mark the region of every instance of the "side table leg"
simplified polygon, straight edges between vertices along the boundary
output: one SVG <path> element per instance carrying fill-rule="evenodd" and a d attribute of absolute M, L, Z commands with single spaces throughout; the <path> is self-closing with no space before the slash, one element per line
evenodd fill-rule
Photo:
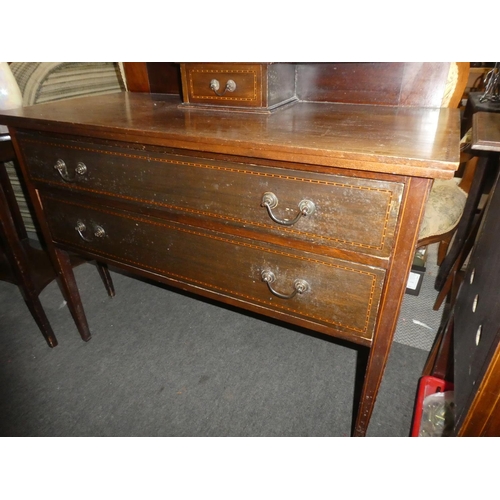
<path fill-rule="evenodd" d="M 108 294 L 111 298 L 115 296 L 115 291 L 112 279 L 108 269 L 107 265 L 96 261 L 96 266 L 100 276 L 104 284 Z"/>

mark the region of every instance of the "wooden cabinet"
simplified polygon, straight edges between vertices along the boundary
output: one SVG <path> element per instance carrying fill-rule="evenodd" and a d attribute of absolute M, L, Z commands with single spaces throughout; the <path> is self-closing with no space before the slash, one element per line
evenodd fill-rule
<path fill-rule="evenodd" d="M 9 126 L 51 254 L 69 288 L 76 289 L 73 274 L 63 263 L 69 249 L 171 285 L 368 348 L 368 359 L 353 435 L 365 434 L 386 363 L 432 178 L 450 178 L 458 165 L 459 143 L 459 114 L 457 110 L 298 102 L 269 114 L 183 108 L 178 97 L 125 93 L 102 97 L 92 97 L 5 112 L 2 118 Z M 91 338 L 87 327 L 80 322 L 82 338 Z M 78 292 L 70 299 L 81 308 Z"/>
<path fill-rule="evenodd" d="M 500 376 L 499 369 L 500 311 L 498 307 L 498 292 L 500 285 L 500 255 L 497 237 L 500 227 L 500 191 L 497 183 L 493 191 L 477 241 L 470 258 L 465 276 L 455 304 L 454 325 L 455 404 L 457 409 L 456 420 L 457 431 L 462 435 L 477 436 L 498 436 L 500 432 L 499 392 L 498 383 Z"/>

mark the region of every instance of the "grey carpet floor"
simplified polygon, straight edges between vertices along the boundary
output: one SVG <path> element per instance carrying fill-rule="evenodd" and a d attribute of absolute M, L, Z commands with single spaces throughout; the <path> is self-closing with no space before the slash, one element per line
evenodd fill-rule
<path fill-rule="evenodd" d="M 109 299 L 93 264 L 84 264 L 76 269 L 75 273 L 93 337 L 88 343 L 81 341 L 56 283 L 51 284 L 41 293 L 41 299 L 59 342 L 57 348 L 49 349 L 26 308 L 17 288 L 7 283 L 0 283 L 0 436 L 349 436 L 352 422 L 354 385 L 357 351 L 352 347 L 315 334 L 223 306 L 131 277 L 111 269 L 117 296 Z M 406 296 L 397 334 L 368 432 L 369 436 L 409 436 L 418 379 L 428 354 L 426 346 L 436 332 L 413 324 L 413 317 L 429 325 L 434 294 L 431 298 Z"/>
<path fill-rule="evenodd" d="M 394 338 L 395 342 L 430 351 L 443 316 L 444 304 L 442 304 L 438 311 L 434 311 L 433 307 L 438 294 L 434 287 L 434 283 L 438 272 L 437 259 L 437 244 L 427 246 L 427 255 L 426 270 L 418 296 L 406 294 L 403 301 L 397 327 Z"/>

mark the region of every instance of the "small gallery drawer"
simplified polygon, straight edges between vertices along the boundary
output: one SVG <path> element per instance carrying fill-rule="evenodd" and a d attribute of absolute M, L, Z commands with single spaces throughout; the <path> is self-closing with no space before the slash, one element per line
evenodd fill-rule
<path fill-rule="evenodd" d="M 105 208 L 91 208 L 80 202 L 58 199 L 51 196 L 41 196 L 53 240 L 71 249 L 84 251 L 111 261 L 142 269 L 168 278 L 174 282 L 187 284 L 258 307 L 263 312 L 271 310 L 319 325 L 347 339 L 363 339 L 368 342 L 373 336 L 385 273 L 382 269 L 350 263 L 339 259 L 324 257 L 199 228 Z"/>
<path fill-rule="evenodd" d="M 184 104 L 194 104 L 214 106 L 271 109 L 296 100 L 295 89 L 295 65 L 287 63 L 181 63 L 181 72 L 183 99 Z"/>
<path fill-rule="evenodd" d="M 255 230 L 264 236 L 268 234 L 385 258 L 389 256 L 393 246 L 404 183 L 329 174 L 322 174 L 288 169 L 211 160 L 175 155 L 84 144 L 67 141 L 25 137 L 19 134 L 30 176 L 34 182 L 60 187 L 78 192 L 117 198 L 123 201 L 196 217 L 211 218 L 223 224 Z M 63 172 L 58 166 L 64 163 Z"/>

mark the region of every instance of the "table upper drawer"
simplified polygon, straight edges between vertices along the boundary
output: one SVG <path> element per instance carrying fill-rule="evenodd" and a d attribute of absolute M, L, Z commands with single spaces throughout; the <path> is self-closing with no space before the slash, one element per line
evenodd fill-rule
<path fill-rule="evenodd" d="M 213 106 L 234 107 L 265 110 L 273 108 L 296 99 L 295 92 L 295 65 L 287 63 L 181 63 L 181 70 L 183 99 L 184 103 Z"/>
<path fill-rule="evenodd" d="M 257 231 L 262 235 L 275 235 L 346 250 L 361 252 L 379 257 L 388 257 L 392 249 L 404 185 L 396 182 L 244 164 L 153 152 L 133 150 L 67 141 L 36 138 L 19 134 L 20 140 L 31 179 L 37 183 L 65 188 L 78 192 L 104 196 L 196 217 L 210 218 L 228 225 L 243 227 Z"/>
<path fill-rule="evenodd" d="M 370 340 L 373 335 L 385 274 L 383 269 L 351 263 L 338 259 L 320 256 L 218 232 L 104 207 L 90 207 L 76 200 L 65 200 L 49 195 L 41 195 L 46 217 L 54 241 L 76 251 L 81 250 L 106 260 L 145 270 L 180 283 L 184 283 L 261 308 L 273 311 L 320 325 L 345 338 Z"/>
<path fill-rule="evenodd" d="M 186 72 L 186 101 L 194 103 L 214 103 L 243 106 L 262 106 L 262 74 L 259 66 L 242 64 L 221 68 L 216 66 L 190 65 Z"/>

